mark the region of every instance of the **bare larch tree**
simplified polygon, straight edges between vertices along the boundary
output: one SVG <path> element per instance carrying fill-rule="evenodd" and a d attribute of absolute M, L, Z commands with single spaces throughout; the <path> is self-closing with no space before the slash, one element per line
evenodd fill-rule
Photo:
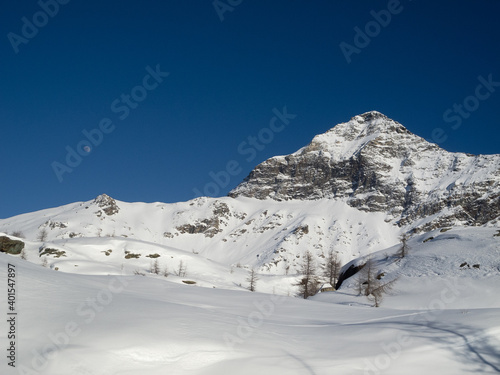
<path fill-rule="evenodd" d="M 316 273 L 316 265 L 312 254 L 309 250 L 304 254 L 301 269 L 302 279 L 295 285 L 299 286 L 299 295 L 305 299 L 317 293 L 318 289 L 319 282 Z"/>
<path fill-rule="evenodd" d="M 323 274 L 328 279 L 331 286 L 335 287 L 339 277 L 341 266 L 341 262 L 339 261 L 337 253 L 331 250 L 328 255 L 327 260 L 326 258 L 326 263 Z"/>

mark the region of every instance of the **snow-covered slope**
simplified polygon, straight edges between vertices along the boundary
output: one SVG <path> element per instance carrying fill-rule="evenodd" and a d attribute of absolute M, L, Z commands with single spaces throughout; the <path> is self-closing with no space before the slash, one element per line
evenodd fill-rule
<path fill-rule="evenodd" d="M 342 202 L 328 199 L 305 202 L 290 202 L 264 201 L 246 198 L 199 198 L 192 201 L 173 204 L 153 203 L 128 203 L 117 201 L 103 194 L 92 201 L 82 202 L 23 215 L 0 221 L 0 232 L 10 233 L 20 231 L 27 240 L 38 242 L 33 248 L 47 247 L 65 249 L 81 247 L 83 238 L 92 239 L 93 243 L 103 243 L 87 251 L 98 251 L 103 261 L 113 260 L 116 266 L 133 262 L 133 258 L 125 259 L 125 251 L 140 253 L 143 260 L 152 253 L 160 252 L 163 247 L 178 249 L 188 256 L 196 254 L 228 266 L 239 265 L 258 268 L 261 273 L 286 275 L 295 273 L 306 250 L 312 250 L 319 259 L 324 258 L 331 249 L 337 251 L 345 263 L 356 257 L 396 244 L 399 228 L 385 221 L 386 216 L 382 213 L 370 213 L 359 211 Z M 107 256 L 102 252 L 108 248 L 113 250 L 112 255 Z M 47 238 L 37 241 L 44 232 Z"/>
<path fill-rule="evenodd" d="M 430 303 L 441 298 L 442 290 L 447 287 L 454 290 L 454 297 L 450 296 L 445 306 L 459 309 L 500 307 L 500 299 L 497 298 L 500 285 L 500 231 L 492 228 L 463 228 L 457 227 L 438 230 L 415 236 L 408 243 L 410 249 L 404 259 L 397 256 L 399 245 L 358 258 L 344 265 L 343 270 L 366 263 L 368 259 L 374 261 L 377 274 L 383 274 L 382 280 L 388 281 L 397 279 L 394 290 L 389 295 L 384 303 L 386 307 L 406 309 L 422 307 L 422 301 Z M 342 300 L 346 303 L 361 304 L 368 303 L 364 296 L 358 296 L 356 289 L 358 276 L 354 275 L 343 282 L 341 288 L 342 293 L 328 296 L 338 303 Z"/>
<path fill-rule="evenodd" d="M 394 292 L 386 298 L 382 307 L 374 310 L 364 297 L 358 297 L 348 285 L 337 292 L 323 293 L 306 300 L 271 294 L 184 285 L 174 278 L 110 275 L 82 275 L 59 272 L 24 261 L 16 256 L 0 254 L 0 280 L 7 280 L 7 263 L 15 264 L 17 288 L 17 319 L 15 347 L 16 369 L 4 365 L 2 374 L 81 375 L 198 374 L 310 374 L 320 375 L 391 374 L 444 374 L 457 375 L 475 373 L 493 374 L 500 371 L 500 303 L 496 296 L 500 283 L 498 238 L 492 229 L 458 229 L 433 233 L 434 239 L 420 237 L 410 240 L 411 252 L 403 262 L 380 261 L 377 265 L 387 272 L 387 277 L 400 276 Z M 258 289 L 270 289 L 271 278 L 258 280 Z M 8 330 L 5 321 L 0 332 L 0 341 L 6 343 Z M 472 267 L 459 266 L 467 261 Z M 383 252 L 374 257 L 382 259 Z"/>
<path fill-rule="evenodd" d="M 397 244 L 400 233 L 419 233 L 448 226 L 477 226 L 498 227 L 500 211 L 500 155 L 475 156 L 448 152 L 411 133 L 400 124 L 375 111 L 358 116 L 314 138 L 309 145 L 290 155 L 272 158 L 256 167 L 247 179 L 231 193 L 231 197 L 215 198 L 204 197 L 176 204 L 119 202 L 104 194 L 92 200 L 22 215 L 0 221 L 0 232 L 11 233 L 21 232 L 25 240 L 32 241 L 31 250 L 55 259 L 45 248 L 57 248 L 66 253 L 57 262 L 73 259 L 80 248 L 88 252 L 98 252 L 102 262 L 113 267 L 147 269 L 155 254 L 159 254 L 158 261 L 173 269 L 182 256 L 216 262 L 223 267 L 256 268 L 259 273 L 284 276 L 297 274 L 305 250 L 311 251 L 321 264 L 330 251 L 335 251 L 343 263 Z M 87 255 L 80 250 L 79 261 Z M 67 272 L 69 267 L 60 265 Z"/>

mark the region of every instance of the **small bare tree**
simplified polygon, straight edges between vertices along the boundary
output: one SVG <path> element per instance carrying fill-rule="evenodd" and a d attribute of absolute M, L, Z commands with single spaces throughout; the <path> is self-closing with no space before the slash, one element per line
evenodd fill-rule
<path fill-rule="evenodd" d="M 357 291 L 358 295 L 359 296 L 361 296 L 363 294 L 364 288 L 364 278 L 361 272 L 359 271 L 355 280 L 355 290 Z"/>
<path fill-rule="evenodd" d="M 368 300 L 372 302 L 374 302 L 374 307 L 379 307 L 381 302 L 382 302 L 384 295 L 388 293 L 392 290 L 394 283 L 398 280 L 396 279 L 395 279 L 388 282 L 382 282 L 379 280 L 372 284 L 372 288 L 367 296 Z"/>
<path fill-rule="evenodd" d="M 314 259 L 312 254 L 309 250 L 304 254 L 301 269 L 302 279 L 295 285 L 299 286 L 299 295 L 305 299 L 316 294 L 318 291 L 319 283 L 318 278 L 316 274 L 316 267 Z"/>
<path fill-rule="evenodd" d="M 42 242 L 46 241 L 48 233 L 46 228 L 42 228 L 39 232 L 37 238 L 38 241 Z"/>
<path fill-rule="evenodd" d="M 249 270 L 249 274 L 246 280 L 249 284 L 249 285 L 248 289 L 252 292 L 254 292 L 256 289 L 256 284 L 259 279 L 258 275 L 257 274 L 254 269 Z"/>
<path fill-rule="evenodd" d="M 175 272 L 176 275 L 180 277 L 185 277 L 186 275 L 187 267 L 184 263 L 183 260 L 180 260 L 178 268 Z"/>
<path fill-rule="evenodd" d="M 401 244 L 399 249 L 396 254 L 399 258 L 403 258 L 408 255 L 409 247 L 408 243 L 406 242 L 409 240 L 409 236 L 406 232 L 404 235 L 403 233 L 400 237 Z"/>
<path fill-rule="evenodd" d="M 384 295 L 389 293 L 397 279 L 387 282 L 382 282 L 382 274 L 377 274 L 377 273 L 373 259 L 369 258 L 366 263 L 358 273 L 356 287 L 360 295 L 362 294 L 366 296 L 370 302 L 374 302 L 375 307 L 379 307 Z"/>
<path fill-rule="evenodd" d="M 370 294 L 376 279 L 374 262 L 372 258 L 369 258 L 368 260 L 361 270 L 359 271 L 360 273 L 359 277 L 362 282 L 362 294 L 366 296 Z"/>
<path fill-rule="evenodd" d="M 42 265 L 43 267 L 47 267 L 48 266 L 48 262 L 46 257 L 45 256 L 42 260 Z"/>
<path fill-rule="evenodd" d="M 341 262 L 339 261 L 337 253 L 334 253 L 332 249 L 328 255 L 328 257 L 326 261 L 326 265 L 323 273 L 326 278 L 328 278 L 329 282 L 333 288 L 334 287 L 335 287 L 339 277 L 341 266 Z"/>
<path fill-rule="evenodd" d="M 152 262 L 150 269 L 150 273 L 157 274 L 157 276 L 160 272 L 160 268 L 159 264 L 158 259 L 155 259 L 154 262 Z"/>
<path fill-rule="evenodd" d="M 169 273 L 167 265 L 166 264 L 163 270 L 163 275 L 164 277 L 168 277 Z"/>

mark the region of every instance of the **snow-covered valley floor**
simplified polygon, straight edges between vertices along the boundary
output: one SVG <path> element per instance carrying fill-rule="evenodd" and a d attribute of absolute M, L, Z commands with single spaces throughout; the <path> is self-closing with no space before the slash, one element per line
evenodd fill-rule
<path fill-rule="evenodd" d="M 168 277 L 109 274 L 79 274 L 57 271 L 5 254 L 0 254 L 0 279 L 4 285 L 1 298 L 3 315 L 0 334 L 3 356 L 1 374 L 93 375 L 186 374 L 258 374 L 321 375 L 342 374 L 500 374 L 500 262 L 498 240 L 492 229 L 473 228 L 434 234 L 435 238 L 424 243 L 422 238 L 415 238 L 412 253 L 401 262 L 387 263 L 384 269 L 388 275 L 397 274 L 399 278 L 394 291 L 384 299 L 382 307 L 376 309 L 363 297 L 357 296 L 348 279 L 340 290 L 317 295 L 307 300 L 284 295 L 283 278 L 261 277 L 257 289 L 271 291 L 274 286 L 277 293 L 252 293 L 243 289 L 188 285 L 174 275 Z M 8 366 L 9 339 L 7 292 L 8 264 L 15 265 L 16 295 L 15 368 Z M 461 261 L 480 264 L 480 268 L 458 267 Z M 374 254 L 375 259 L 385 257 L 382 251 Z"/>

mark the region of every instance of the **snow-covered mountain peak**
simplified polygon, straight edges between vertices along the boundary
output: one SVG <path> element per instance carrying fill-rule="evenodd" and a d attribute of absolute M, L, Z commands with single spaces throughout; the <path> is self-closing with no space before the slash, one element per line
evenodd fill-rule
<path fill-rule="evenodd" d="M 370 111 L 365 113 L 355 116 L 346 123 L 338 124 L 340 125 L 335 126 L 332 130 L 336 129 L 339 130 L 342 128 L 350 128 L 354 132 L 356 132 L 360 135 L 370 135 L 377 132 L 389 132 L 394 129 L 394 125 L 398 125 L 398 127 L 404 128 L 402 125 L 393 120 L 389 118 L 383 114 L 377 111 Z"/>
<path fill-rule="evenodd" d="M 326 132 L 314 137 L 310 144 L 289 155 L 271 158 L 258 165 L 242 183 L 228 194 L 233 197 L 244 196 L 262 199 L 271 198 L 277 200 L 312 200 L 326 198 L 344 199 L 349 205 L 365 211 L 384 211 L 402 224 L 435 215 L 448 217 L 447 221 L 457 221 L 470 225 L 483 224 L 498 217 L 500 202 L 500 155 L 475 156 L 469 154 L 448 152 L 409 131 L 401 124 L 376 111 L 372 111 L 353 117 L 350 121 L 339 124 Z"/>
<path fill-rule="evenodd" d="M 378 135 L 382 135 L 383 134 L 390 137 L 396 134 L 405 134 L 410 133 L 403 125 L 389 118 L 380 112 L 374 111 L 370 111 L 352 118 L 349 122 L 335 126 L 332 130 L 337 128 L 338 133 L 343 128 L 350 128 L 355 132 L 357 132 L 357 137 L 370 136 L 375 134 Z"/>
<path fill-rule="evenodd" d="M 389 118 L 380 112 L 375 110 L 371 110 L 373 111 L 368 111 L 364 113 L 353 117 L 351 120 L 353 119 L 357 119 L 359 121 L 369 121 L 373 119 L 381 118 L 383 119 L 387 119 Z"/>
<path fill-rule="evenodd" d="M 438 147 L 413 134 L 402 125 L 379 112 L 372 111 L 353 117 L 347 122 L 339 124 L 327 131 L 314 137 L 310 144 L 291 155 L 302 155 L 313 152 L 317 152 L 324 156 L 328 156 L 333 160 L 339 161 L 348 159 L 361 152 L 366 148 L 378 148 L 377 152 L 383 153 L 390 148 L 398 148 L 398 152 L 403 155 L 409 153 L 403 149 L 417 145 L 421 148 L 428 149 L 439 149 Z"/>

